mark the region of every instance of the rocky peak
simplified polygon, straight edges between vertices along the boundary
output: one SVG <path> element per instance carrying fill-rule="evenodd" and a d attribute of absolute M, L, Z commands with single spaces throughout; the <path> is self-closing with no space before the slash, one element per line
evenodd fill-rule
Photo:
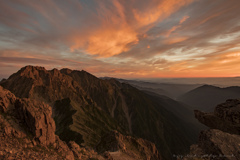
<path fill-rule="evenodd" d="M 30 78 L 35 79 L 39 77 L 39 73 L 42 72 L 46 73 L 47 71 L 44 67 L 36 66 L 26 66 L 22 68 L 16 73 L 20 74 L 20 76 L 25 76 Z"/>
<path fill-rule="evenodd" d="M 59 71 L 62 73 L 68 75 L 72 72 L 72 70 L 67 68 L 64 68 Z"/>
<path fill-rule="evenodd" d="M 51 70 L 50 69 L 50 74 L 51 72 L 52 76 L 56 77 L 60 76 L 61 72 L 57 69 L 55 68 Z"/>

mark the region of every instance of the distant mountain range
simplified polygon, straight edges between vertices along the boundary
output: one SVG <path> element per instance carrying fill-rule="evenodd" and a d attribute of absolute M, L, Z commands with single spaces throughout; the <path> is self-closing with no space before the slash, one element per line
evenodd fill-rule
<path fill-rule="evenodd" d="M 117 79 L 121 82 L 127 83 L 132 85 L 141 90 L 155 93 L 159 95 L 170 97 L 175 100 L 179 103 L 181 102 L 188 106 L 191 110 L 198 109 L 204 111 L 213 111 L 214 107 L 220 103 L 221 103 L 227 100 L 227 99 L 231 99 L 240 98 L 240 88 L 239 86 L 223 87 L 219 87 L 211 85 L 191 84 L 183 84 L 161 83 L 148 82 L 132 80 Z M 239 83 L 240 85 L 240 80 Z"/>
<path fill-rule="evenodd" d="M 173 99 L 177 99 L 180 96 L 187 92 L 200 86 L 202 85 L 200 84 L 184 84 L 166 83 L 161 83 L 149 82 L 132 80 L 118 79 L 117 80 L 124 83 L 127 83 L 141 90 L 148 90 L 148 91 L 156 93 L 160 95 L 164 95 L 169 97 Z"/>
<path fill-rule="evenodd" d="M 222 103 L 226 101 L 228 99 L 235 99 L 240 98 L 240 87 L 236 86 L 229 87 L 223 88 L 218 87 L 209 85 L 204 85 L 200 87 L 199 87 L 188 92 L 181 96 L 178 100 L 186 104 L 187 104 L 195 109 L 198 109 L 204 111 L 213 111 L 215 106 L 220 103 Z"/>
<path fill-rule="evenodd" d="M 146 139 L 156 144 L 160 154 L 165 159 L 172 159 L 172 154 L 180 154 L 187 153 L 190 145 L 196 141 L 198 133 L 202 126 L 193 119 L 193 112 L 183 104 L 164 96 L 160 96 L 155 93 L 147 91 L 142 91 L 128 84 L 120 82 L 114 79 L 100 79 L 84 71 L 80 71 L 67 69 L 57 70 L 58 69 L 48 70 L 42 67 L 26 66 L 6 79 L 1 81 L 0 85 L 9 90 L 20 98 L 28 98 L 49 104 L 53 109 L 53 115 L 56 125 L 56 134 L 59 135 L 60 139 L 67 142 L 74 141 L 80 145 L 95 148 L 103 136 L 109 133 L 110 131 L 115 130 L 122 134 Z M 192 86 L 187 89 L 191 89 Z"/>

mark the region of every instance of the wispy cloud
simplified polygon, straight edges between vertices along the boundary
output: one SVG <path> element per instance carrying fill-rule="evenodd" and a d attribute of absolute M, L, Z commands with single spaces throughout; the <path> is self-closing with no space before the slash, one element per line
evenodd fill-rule
<path fill-rule="evenodd" d="M 192 0 L 151 0 L 147 1 L 143 0 L 132 0 L 126 1 L 116 0 L 112 1 L 78 0 L 69 0 L 65 1 L 51 0 L 34 1 L 22 0 L 16 0 L 14 1 L 0 1 L 0 59 L 1 64 L 0 69 L 4 68 L 4 75 L 10 74 L 7 68 L 17 68 L 21 66 L 29 64 L 38 65 L 43 65 L 48 68 L 59 67 L 66 67 L 87 70 L 98 76 L 135 77 L 143 77 L 168 76 L 172 77 L 197 76 L 224 76 L 236 75 L 239 68 L 237 61 L 240 57 L 232 55 L 238 55 L 240 48 L 240 27 L 239 8 L 240 2 L 223 0 L 216 1 L 200 0 L 202 1 Z"/>

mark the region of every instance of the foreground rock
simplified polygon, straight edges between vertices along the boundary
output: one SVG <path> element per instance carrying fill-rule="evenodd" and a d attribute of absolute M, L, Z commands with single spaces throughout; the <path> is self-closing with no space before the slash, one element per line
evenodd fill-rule
<path fill-rule="evenodd" d="M 209 159 L 224 160 L 240 160 L 240 101 L 236 99 L 234 100 L 228 100 L 224 103 L 217 106 L 213 113 L 206 113 L 199 111 L 195 111 L 195 117 L 202 123 L 211 128 L 211 129 L 203 131 L 200 134 L 198 144 L 191 146 L 191 150 L 189 155 L 185 156 L 185 159 L 194 159 L 192 160 L 200 159 L 204 159 L 211 160 Z"/>
<path fill-rule="evenodd" d="M 131 160 L 137 159 L 148 160 L 157 160 L 161 159 L 154 144 L 146 140 L 134 138 L 130 136 L 124 136 L 116 131 L 112 131 L 112 132 L 103 137 L 97 148 L 100 154 L 99 154 L 92 149 L 79 146 L 75 141 L 70 141 L 67 143 L 61 140 L 55 133 L 56 130 L 55 123 L 52 117 L 52 110 L 50 106 L 42 102 L 40 102 L 35 99 L 34 100 L 27 98 L 18 98 L 8 90 L 4 89 L 0 86 L 0 155 L 0 159 L 31 159 L 62 160 L 60 159 L 73 160 L 77 159 L 86 160 L 92 159 L 105 160 L 103 159 L 112 160 L 120 160 L 124 159 Z"/>
<path fill-rule="evenodd" d="M 218 129 L 222 131 L 234 134 L 240 134 L 240 101 L 236 99 L 227 100 L 226 102 L 221 104 L 216 107 L 213 113 L 206 113 L 196 110 L 195 113 L 195 117 L 202 123 L 207 126 L 211 128 Z"/>
<path fill-rule="evenodd" d="M 111 159 L 111 157 L 114 159 L 118 159 L 119 155 L 127 157 L 129 159 L 148 160 L 158 160 L 162 159 L 157 150 L 156 146 L 152 143 L 146 140 L 139 138 L 134 138 L 130 136 L 125 136 L 120 133 L 116 131 L 113 131 L 103 136 L 100 142 L 97 147 L 97 151 L 101 153 L 105 152 L 104 155 L 110 159 Z"/>
<path fill-rule="evenodd" d="M 57 160 L 65 159 L 69 160 L 80 159 L 87 159 L 92 158 L 104 159 L 96 153 L 86 150 L 82 148 L 77 144 L 73 142 L 69 143 L 69 146 L 55 135 L 55 124 L 52 118 L 52 114 L 51 107 L 43 102 L 39 102 L 35 100 L 25 99 L 20 99 L 7 90 L 3 89 L 0 85 L 0 152 L 0 159 L 47 159 L 45 160 L 54 159 L 59 159 Z"/>

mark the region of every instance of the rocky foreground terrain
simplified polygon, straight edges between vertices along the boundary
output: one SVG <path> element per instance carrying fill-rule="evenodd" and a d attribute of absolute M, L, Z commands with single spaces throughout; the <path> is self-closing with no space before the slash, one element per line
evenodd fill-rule
<path fill-rule="evenodd" d="M 236 99 L 231 99 L 215 107 L 214 113 L 206 113 L 196 110 L 195 111 L 195 117 L 202 123 L 209 127 L 210 129 L 202 131 L 200 134 L 198 144 L 192 145 L 191 148 L 190 154 L 184 157 L 187 160 L 197 160 L 201 159 L 208 160 L 214 159 L 215 160 L 240 160 L 240 100 Z M 181 156 L 178 157 L 181 159 Z"/>
<path fill-rule="evenodd" d="M 70 160 L 79 159 L 90 159 L 94 160 L 99 159 L 99 160 L 108 159 L 108 160 L 115 159 L 161 159 L 161 158 L 154 144 L 146 140 L 134 138 L 129 136 L 124 136 L 116 131 L 113 131 L 103 137 L 102 138 L 97 148 L 100 154 L 99 154 L 92 149 L 81 147 L 73 141 L 65 142 L 60 139 L 55 133 L 55 123 L 52 117 L 52 110 L 50 106 L 42 102 L 25 98 L 18 98 L 8 90 L 4 89 L 0 85 L 0 155 L 0 159 L 47 159 L 45 160 L 54 159 L 59 159 L 57 160 L 66 159 Z"/>

